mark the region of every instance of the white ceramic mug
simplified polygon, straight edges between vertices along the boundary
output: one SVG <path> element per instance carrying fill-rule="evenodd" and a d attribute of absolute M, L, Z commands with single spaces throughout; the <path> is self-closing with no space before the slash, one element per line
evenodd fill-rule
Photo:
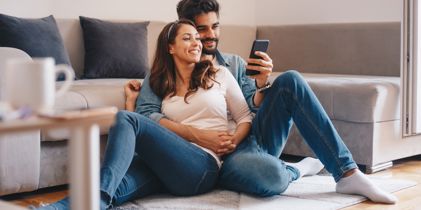
<path fill-rule="evenodd" d="M 64 65 L 55 65 L 55 62 L 53 58 L 47 57 L 49 58 L 34 58 L 33 60 L 13 59 L 7 61 L 4 76 L 4 101 L 8 102 L 14 106 L 17 107 L 27 106 L 36 112 L 48 114 L 54 112 L 54 105 L 56 98 L 64 94 L 70 87 L 74 78 L 74 73 L 70 66 Z M 56 92 L 55 85 L 56 87 L 56 79 L 60 72 L 65 74 L 65 80 L 60 89 Z"/>

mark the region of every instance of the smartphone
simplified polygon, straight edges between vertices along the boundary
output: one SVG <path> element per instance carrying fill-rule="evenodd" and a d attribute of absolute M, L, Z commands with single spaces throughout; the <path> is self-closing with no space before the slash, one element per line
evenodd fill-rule
<path fill-rule="evenodd" d="M 263 59 L 259 56 L 255 55 L 255 53 L 256 51 L 267 52 L 268 47 L 269 43 L 269 40 L 255 40 L 253 43 L 249 58 Z M 256 75 L 260 73 L 259 71 L 252 70 L 246 69 L 246 75 Z M 248 64 L 251 65 L 258 65 L 256 64 Z"/>

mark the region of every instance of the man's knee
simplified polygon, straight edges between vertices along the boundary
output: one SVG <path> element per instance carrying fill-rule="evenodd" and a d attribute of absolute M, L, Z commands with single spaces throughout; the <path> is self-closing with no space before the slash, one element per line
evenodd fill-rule
<path fill-rule="evenodd" d="M 116 117 L 116 122 L 122 122 L 127 121 L 130 117 L 130 112 L 125 110 L 121 110 L 117 112 Z"/>
<path fill-rule="evenodd" d="M 147 120 L 149 120 L 145 117 L 137 113 L 124 110 L 121 110 L 117 112 L 115 122 L 116 125 L 120 124 L 129 124 L 133 126 L 136 125 L 140 124 L 140 122 Z"/>
<path fill-rule="evenodd" d="M 221 170 L 220 179 L 220 184 L 224 187 L 233 190 L 247 193 L 262 197 L 265 197 L 274 195 L 278 195 L 286 190 L 289 184 L 289 177 L 286 173 L 285 166 L 280 162 L 273 161 L 273 158 L 260 157 L 259 154 L 252 153 L 250 154 L 244 154 L 238 155 L 225 161 Z M 271 162 L 267 160 L 272 159 Z"/>
<path fill-rule="evenodd" d="M 258 162 L 259 166 L 255 172 L 255 179 L 258 180 L 257 184 L 258 185 L 255 195 L 263 197 L 278 195 L 282 193 L 286 190 L 289 185 L 289 175 L 285 173 L 286 171 L 281 164 L 278 164 L 273 162 L 269 162 L 263 163 L 259 163 Z"/>
<path fill-rule="evenodd" d="M 293 87 L 300 84 L 305 81 L 304 80 L 300 73 L 298 71 L 294 70 L 288 70 L 279 76 L 275 79 L 272 85 L 272 88 L 288 87 L 289 88 Z"/>

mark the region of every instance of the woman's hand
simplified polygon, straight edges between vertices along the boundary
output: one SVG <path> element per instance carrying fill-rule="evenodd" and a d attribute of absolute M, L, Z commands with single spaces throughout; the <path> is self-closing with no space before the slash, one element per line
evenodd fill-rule
<path fill-rule="evenodd" d="M 230 142 L 231 143 L 227 145 L 222 148 L 221 148 L 215 153 L 219 156 L 222 156 L 233 152 L 236 148 L 236 147 L 240 141 L 233 135 L 231 134 L 223 134 L 225 135 L 221 135 L 221 139 L 222 137 L 226 142 Z"/>
<path fill-rule="evenodd" d="M 191 142 L 193 142 L 214 152 L 219 156 L 221 156 L 229 152 L 231 152 L 236 148 L 236 144 L 234 144 L 232 137 L 232 135 L 228 134 L 229 133 L 223 131 L 205 130 L 188 127 L 189 131 L 195 139 Z"/>
<path fill-rule="evenodd" d="M 125 105 L 126 105 L 125 109 L 129 111 L 133 111 L 135 110 L 135 106 L 136 100 L 139 95 L 141 87 L 141 85 L 140 81 L 136 80 L 131 80 L 125 84 L 124 89 L 126 101 Z"/>
<path fill-rule="evenodd" d="M 245 123 L 241 123 L 238 125 L 234 134 L 226 134 L 221 137 L 225 139 L 225 140 L 231 142 L 231 145 L 216 153 L 220 156 L 226 155 L 233 152 L 236 148 L 236 146 L 240 144 L 248 135 L 251 129 L 251 123 L 247 122 L 243 122 Z"/>

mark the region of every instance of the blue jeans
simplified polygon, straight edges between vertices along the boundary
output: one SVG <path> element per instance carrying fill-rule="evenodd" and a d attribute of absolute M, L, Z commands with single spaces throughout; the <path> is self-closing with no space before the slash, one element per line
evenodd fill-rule
<path fill-rule="evenodd" d="M 204 193 L 213 189 L 217 182 L 219 168 L 216 161 L 211 155 L 165 128 L 153 121 L 137 113 L 124 111 L 117 112 L 115 123 L 110 130 L 103 164 L 100 171 L 101 209 L 106 209 L 114 204 L 118 205 L 130 200 L 161 192 L 166 192 L 174 195 L 189 196 Z M 39 209 L 68 209 L 70 199 L 66 198 L 58 202 Z"/>
<path fill-rule="evenodd" d="M 286 190 L 290 182 L 298 178 L 300 174 L 298 170 L 283 163 L 279 157 L 285 145 L 293 121 L 304 139 L 329 172 L 333 175 L 335 182 L 339 180 L 345 172 L 357 167 L 350 152 L 338 134 L 320 103 L 307 83 L 297 71 L 287 71 L 274 80 L 271 88 L 266 91 L 264 100 L 253 121 L 251 134 L 239 145 L 235 151 L 225 157 L 220 173 L 219 185 L 224 188 L 261 196 L 268 196 L 280 194 Z"/>

